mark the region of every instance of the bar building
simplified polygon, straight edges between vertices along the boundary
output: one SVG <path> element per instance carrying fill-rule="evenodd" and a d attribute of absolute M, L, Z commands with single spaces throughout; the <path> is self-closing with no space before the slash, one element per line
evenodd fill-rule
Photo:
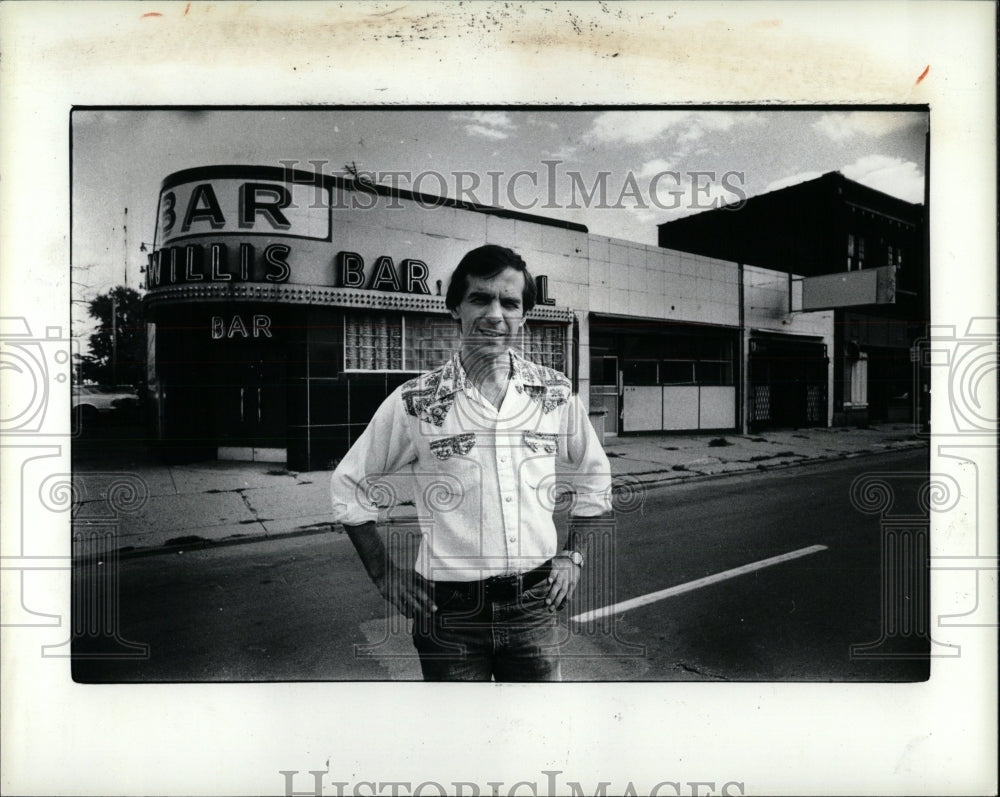
<path fill-rule="evenodd" d="M 812 279 L 804 287 L 816 293 L 812 306 L 825 305 L 834 309 L 833 380 L 833 425 L 914 420 L 919 413 L 927 419 L 926 392 L 914 395 L 915 385 L 930 379 L 915 380 L 911 354 L 918 339 L 926 337 L 929 320 L 929 271 L 925 245 L 926 220 L 923 205 L 910 203 L 848 179 L 837 172 L 748 199 L 737 211 L 722 207 L 658 225 L 658 242 L 661 246 L 770 268 Z M 786 346 L 762 343 L 773 355 L 770 363 L 759 363 L 760 351 L 751 351 L 750 380 L 754 386 L 784 368 L 795 370 L 797 354 Z M 750 423 L 783 425 L 792 419 L 785 409 L 756 402 L 750 409 Z M 874 292 L 862 288 L 874 285 Z"/>
<path fill-rule="evenodd" d="M 834 310 L 792 311 L 804 276 L 767 265 L 592 235 L 582 225 L 398 190 L 335 176 L 258 166 L 208 166 L 170 174 L 161 185 L 155 245 L 146 268 L 149 385 L 154 431 L 166 457 L 175 461 L 223 458 L 283 463 L 296 471 L 331 468 L 363 430 L 380 402 L 400 383 L 446 359 L 458 343 L 458 327 L 443 304 L 449 275 L 465 251 L 488 242 L 512 247 L 524 257 L 538 282 L 540 304 L 529 314 L 521 345 L 528 357 L 566 373 L 605 435 L 659 432 L 745 432 L 780 421 L 790 426 L 829 425 L 833 415 L 833 374 L 828 361 L 834 342 Z M 776 410 L 762 425 L 753 413 L 763 400 Z"/>

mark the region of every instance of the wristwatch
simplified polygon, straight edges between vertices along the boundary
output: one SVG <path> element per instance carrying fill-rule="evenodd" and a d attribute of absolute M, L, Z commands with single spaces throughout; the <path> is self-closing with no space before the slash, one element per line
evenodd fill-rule
<path fill-rule="evenodd" d="M 559 555 L 568 557 L 573 563 L 575 565 L 582 568 L 584 564 L 584 557 L 578 550 L 564 550 L 559 553 Z"/>

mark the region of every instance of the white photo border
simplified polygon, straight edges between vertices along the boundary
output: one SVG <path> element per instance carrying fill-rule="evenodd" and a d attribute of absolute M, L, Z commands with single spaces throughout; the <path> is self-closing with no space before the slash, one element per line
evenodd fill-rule
<path fill-rule="evenodd" d="M 34 590 L 57 623 L 3 628 L 2 789 L 6 794 L 285 794 L 289 771 L 296 791 L 312 793 L 312 771 L 323 771 L 324 794 L 382 792 L 380 782 L 472 783 L 516 793 L 547 793 L 547 771 L 591 789 L 604 780 L 613 794 L 632 783 L 637 794 L 668 781 L 687 794 L 698 781 L 733 794 L 984 794 L 996 791 L 996 442 L 978 426 L 963 428 L 955 406 L 990 415 L 957 387 L 949 365 L 960 346 L 996 346 L 995 7 L 983 2 L 784 3 L 328 3 L 42 2 L 0 4 L 0 209 L 0 316 L 22 320 L 34 338 L 66 342 L 69 328 L 69 113 L 77 106 L 469 104 L 927 104 L 931 109 L 932 349 L 943 351 L 934 383 L 935 401 L 932 472 L 964 457 L 963 488 L 978 489 L 978 528 L 947 514 L 937 522 L 933 556 L 958 556 L 942 542 L 970 542 L 961 557 L 980 561 L 977 622 L 932 625 L 935 640 L 961 646 L 961 657 L 934 662 L 927 684 L 578 684 L 488 688 L 470 697 L 464 686 L 373 683 L 86 686 L 71 682 L 68 659 L 39 657 L 40 647 L 65 641 L 69 601 L 67 518 L 24 489 L 29 476 L 70 472 L 66 431 L 2 440 L 3 619 L 21 604 L 21 589 Z M 932 619 L 959 615 L 970 607 L 958 574 L 938 569 Z M 18 564 L 16 541 L 29 532 L 46 534 L 44 553 Z M 68 391 L 53 390 L 50 411 L 68 419 Z"/>

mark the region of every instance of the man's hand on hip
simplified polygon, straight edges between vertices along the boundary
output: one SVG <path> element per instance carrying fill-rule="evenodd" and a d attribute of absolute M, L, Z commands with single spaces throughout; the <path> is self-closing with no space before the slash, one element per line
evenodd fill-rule
<path fill-rule="evenodd" d="M 581 574 L 582 567 L 574 563 L 572 559 L 563 554 L 557 554 L 552 560 L 552 570 L 548 577 L 549 589 L 546 600 L 549 610 L 553 612 L 561 609 L 574 593 Z"/>
<path fill-rule="evenodd" d="M 426 583 L 411 569 L 402 569 L 393 563 L 378 533 L 375 522 L 371 521 L 358 525 L 344 525 L 345 530 L 357 550 L 369 576 L 385 599 L 408 618 L 412 618 L 418 613 L 430 613 L 437 609 L 425 587 Z"/>
<path fill-rule="evenodd" d="M 376 586 L 385 599 L 407 618 L 412 618 L 419 614 L 428 614 L 437 610 L 432 597 L 417 575 L 414 570 L 405 570 L 393 564 L 389 564 L 383 576 L 375 580 Z"/>

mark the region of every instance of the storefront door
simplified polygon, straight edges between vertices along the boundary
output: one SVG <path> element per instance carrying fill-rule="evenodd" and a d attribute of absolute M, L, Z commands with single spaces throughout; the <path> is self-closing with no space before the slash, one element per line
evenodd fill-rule
<path fill-rule="evenodd" d="M 216 396 L 218 439 L 221 457 L 283 460 L 286 447 L 286 390 L 287 380 L 285 359 L 280 346 L 272 342 L 259 340 L 243 342 L 228 341 L 226 360 L 220 364 L 220 380 Z"/>
<path fill-rule="evenodd" d="M 590 407 L 592 413 L 602 410 L 606 412 L 604 419 L 604 427 L 605 435 L 616 435 L 619 430 L 619 415 L 621 383 L 617 356 L 607 356 L 595 355 L 590 358 L 590 376 L 591 380 L 590 395 Z"/>
<path fill-rule="evenodd" d="M 779 336 L 760 336 L 752 338 L 749 362 L 750 402 L 750 430 L 755 431 L 768 428 L 792 428 L 822 426 L 827 425 L 827 386 L 828 360 L 824 343 Z"/>

